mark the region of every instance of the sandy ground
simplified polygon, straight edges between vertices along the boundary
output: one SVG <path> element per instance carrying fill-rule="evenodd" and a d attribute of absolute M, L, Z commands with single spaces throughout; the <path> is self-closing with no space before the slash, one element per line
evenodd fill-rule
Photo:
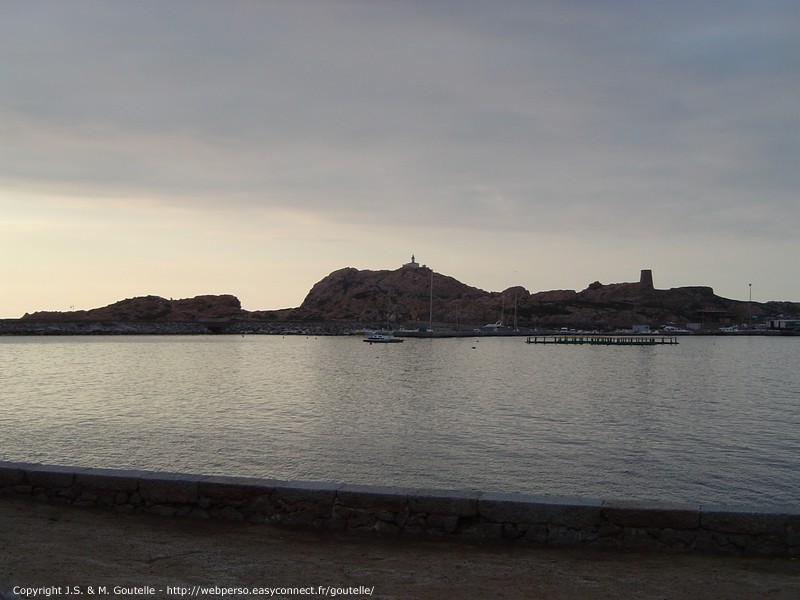
<path fill-rule="evenodd" d="M 51 598 L 73 598 L 78 590 L 85 598 L 136 597 L 163 598 L 178 597 L 182 585 L 207 598 L 224 597 L 221 591 L 203 594 L 198 586 L 274 588 L 325 586 L 344 589 L 341 598 L 365 598 L 370 588 L 374 598 L 522 598 L 585 599 L 590 598 L 657 599 L 800 599 L 800 560 L 695 554 L 629 553 L 569 548 L 546 548 L 512 544 L 475 544 L 451 541 L 377 538 L 343 533 L 298 531 L 263 525 L 167 518 L 47 505 L 0 498 L 0 587 L 3 597 L 10 597 L 16 585 L 29 588 L 61 587 Z M 227 598 L 270 598 L 267 589 L 248 594 L 230 593 Z M 323 597 L 316 588 L 313 595 L 276 594 L 271 597 Z M 151 585 L 154 591 L 147 596 L 131 588 Z M 114 594 L 116 585 L 125 588 Z M 40 589 L 36 598 L 46 597 Z"/>

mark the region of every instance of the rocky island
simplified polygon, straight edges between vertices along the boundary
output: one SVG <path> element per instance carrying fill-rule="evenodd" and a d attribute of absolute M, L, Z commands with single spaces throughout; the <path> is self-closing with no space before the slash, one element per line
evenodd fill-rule
<path fill-rule="evenodd" d="M 717 296 L 711 287 L 698 286 L 656 289 L 651 271 L 642 269 L 639 281 L 623 283 L 592 283 L 582 291 L 555 290 L 532 293 L 520 285 L 489 293 L 417 264 L 413 261 L 396 270 L 360 270 L 350 267 L 336 270 L 314 285 L 298 308 L 267 311 L 245 311 L 234 295 L 207 295 L 175 300 L 150 295 L 123 300 L 101 308 L 64 312 L 36 312 L 0 322 L 0 334 L 35 335 L 80 334 L 185 334 L 208 333 L 343 334 L 366 328 L 385 328 L 424 331 L 432 327 L 436 332 L 509 334 L 530 331 L 570 329 L 601 332 L 637 328 L 715 332 L 740 326 L 747 331 L 781 328 L 789 332 L 800 315 L 800 303 L 775 301 L 763 303 L 732 300 Z"/>

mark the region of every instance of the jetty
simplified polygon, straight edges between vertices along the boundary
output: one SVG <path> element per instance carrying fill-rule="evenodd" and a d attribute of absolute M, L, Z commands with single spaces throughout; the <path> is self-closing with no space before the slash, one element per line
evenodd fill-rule
<path fill-rule="evenodd" d="M 676 336 L 660 336 L 638 335 L 628 336 L 606 335 L 579 335 L 571 334 L 569 335 L 556 335 L 528 336 L 526 340 L 528 344 L 592 345 L 611 346 L 644 346 L 667 345 L 677 345 L 678 341 Z"/>

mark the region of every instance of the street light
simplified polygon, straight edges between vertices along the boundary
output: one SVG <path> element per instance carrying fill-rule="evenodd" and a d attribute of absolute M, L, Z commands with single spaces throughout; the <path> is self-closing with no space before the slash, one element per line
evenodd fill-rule
<path fill-rule="evenodd" d="M 752 283 L 748 283 L 749 289 L 749 294 L 748 315 L 749 327 L 752 328 Z"/>

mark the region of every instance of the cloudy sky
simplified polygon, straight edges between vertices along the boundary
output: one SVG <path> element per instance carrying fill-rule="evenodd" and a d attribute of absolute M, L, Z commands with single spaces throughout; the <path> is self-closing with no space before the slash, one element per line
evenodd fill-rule
<path fill-rule="evenodd" d="M 653 269 L 656 288 L 709 284 L 724 297 L 759 300 L 800 300 L 800 4 L 793 0 L 549 1 L 180 1 L 0 1 L 0 317 L 19 317 L 26 311 L 87 309 L 147 293 L 176 298 L 208 293 L 233 293 L 251 310 L 299 306 L 311 285 L 338 268 L 394 269 L 415 255 L 420 263 L 487 291 L 521 284 L 532 292 L 638 280 L 641 268 Z"/>

